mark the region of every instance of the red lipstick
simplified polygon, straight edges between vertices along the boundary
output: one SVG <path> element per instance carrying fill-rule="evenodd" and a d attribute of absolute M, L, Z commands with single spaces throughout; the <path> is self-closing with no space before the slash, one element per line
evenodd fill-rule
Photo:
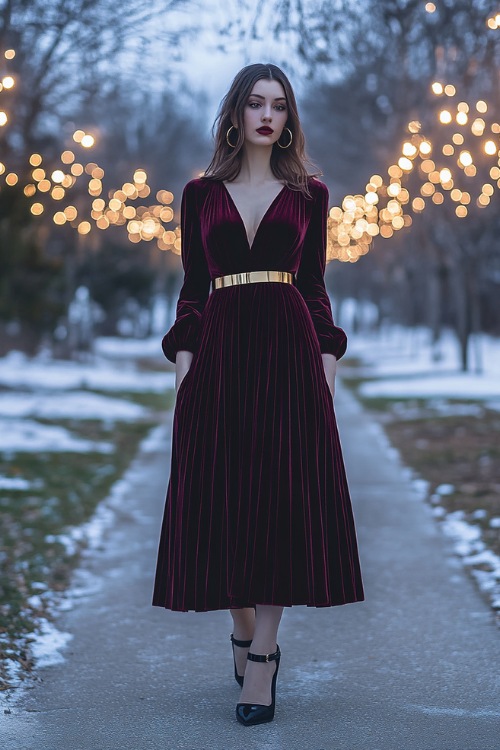
<path fill-rule="evenodd" d="M 273 133 L 274 131 L 270 127 L 264 126 L 258 129 L 257 128 L 257 132 L 264 135 L 269 135 Z"/>

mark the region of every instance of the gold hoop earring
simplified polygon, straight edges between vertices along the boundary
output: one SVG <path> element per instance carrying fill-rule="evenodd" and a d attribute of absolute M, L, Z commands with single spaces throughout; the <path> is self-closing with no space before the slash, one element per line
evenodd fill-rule
<path fill-rule="evenodd" d="M 291 144 L 293 139 L 293 135 L 291 131 L 288 127 L 285 127 L 284 130 L 288 130 L 290 137 L 289 143 L 286 145 L 284 145 L 280 144 L 279 139 L 278 139 L 277 143 L 280 148 L 284 149 L 288 148 Z"/>
<path fill-rule="evenodd" d="M 226 140 L 228 144 L 231 148 L 236 148 L 236 145 L 234 145 L 230 142 L 229 137 L 229 133 L 230 133 L 232 129 L 237 129 L 232 125 L 231 125 L 226 134 Z"/>

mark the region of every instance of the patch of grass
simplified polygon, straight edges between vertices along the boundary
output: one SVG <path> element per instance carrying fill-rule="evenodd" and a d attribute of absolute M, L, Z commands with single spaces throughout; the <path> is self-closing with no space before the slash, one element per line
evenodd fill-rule
<path fill-rule="evenodd" d="M 343 384 L 347 386 L 351 390 L 357 393 L 360 386 L 371 379 L 364 377 L 358 376 L 351 373 L 347 374 L 342 373 L 342 380 Z"/>
<path fill-rule="evenodd" d="M 353 355 L 347 354 L 342 358 L 340 366 L 343 368 L 358 367 L 362 367 L 363 363 L 362 359 Z"/>
<path fill-rule="evenodd" d="M 377 397 L 368 399 L 363 397 L 358 394 L 358 398 L 369 411 L 374 411 L 379 412 L 382 414 L 386 414 L 391 413 L 395 403 L 394 400 L 386 397 Z"/>
<path fill-rule="evenodd" d="M 165 372 L 171 370 L 175 371 L 175 365 L 171 363 L 164 357 L 154 357 L 143 357 L 135 359 L 135 363 L 139 370 L 150 372 Z M 161 342 L 159 342 L 159 351 L 161 351 Z"/>
<path fill-rule="evenodd" d="M 449 494 L 439 494 L 439 504 L 448 513 L 461 510 L 466 522 L 480 527 L 483 541 L 491 550 L 500 556 L 500 533 L 495 521 L 491 526 L 491 521 L 500 517 L 500 413 L 487 408 L 480 400 L 444 398 L 404 397 L 390 398 L 386 397 L 366 398 L 359 393 L 360 385 L 373 379 L 363 377 L 353 369 L 343 381 L 356 395 L 363 405 L 384 428 L 391 442 L 397 449 L 406 465 L 429 483 L 429 499 L 440 485 L 452 485 L 453 491 Z"/>
<path fill-rule="evenodd" d="M 430 483 L 429 493 L 433 494 L 440 484 L 450 484 L 455 488 L 452 494 L 440 495 L 440 504 L 449 512 L 460 510 L 465 511 L 467 522 L 478 524 L 481 528 L 484 541 L 496 554 L 500 555 L 500 535 L 498 529 L 490 526 L 491 519 L 500 516 L 500 414 L 485 408 L 481 414 L 457 417 L 449 416 L 403 420 L 393 419 L 385 425 L 390 440 L 398 449 L 404 461 Z"/>
<path fill-rule="evenodd" d="M 99 502 L 108 494 L 113 483 L 122 475 L 137 451 L 139 443 L 156 423 L 154 417 L 137 423 L 115 422 L 111 425 L 100 421 L 58 420 L 57 424 L 65 427 L 79 437 L 94 441 L 110 442 L 115 446 L 112 453 L 91 452 L 87 453 L 18 453 L 13 456 L 0 455 L 0 476 L 20 477 L 33 483 L 31 489 L 23 491 L 3 490 L 0 500 L 0 689 L 9 687 L 7 660 L 14 659 L 28 671 L 31 666 L 25 647 L 40 615 L 49 616 L 50 592 L 63 590 L 69 583 L 72 570 L 78 560 L 79 552 L 71 553 L 57 537 L 69 526 L 79 525 L 90 518 Z M 50 425 L 55 422 L 42 420 Z"/>
<path fill-rule="evenodd" d="M 105 391 L 92 389 L 90 392 L 111 398 L 117 398 L 143 406 L 150 409 L 155 413 L 157 413 L 172 409 L 175 401 L 175 393 L 174 388 L 167 388 L 165 392 L 143 391 L 145 392 L 123 391 Z"/>

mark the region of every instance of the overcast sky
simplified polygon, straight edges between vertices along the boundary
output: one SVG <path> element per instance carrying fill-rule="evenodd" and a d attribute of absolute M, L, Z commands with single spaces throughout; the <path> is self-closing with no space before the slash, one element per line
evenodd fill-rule
<path fill-rule="evenodd" d="M 280 65 L 290 77 L 296 93 L 300 96 L 300 82 L 285 65 L 281 65 L 281 60 L 289 58 L 289 49 L 284 42 L 280 43 L 264 34 L 262 39 L 258 40 L 251 39 L 248 32 L 250 17 L 236 0 L 209 0 L 201 4 L 194 15 L 200 29 L 195 36 L 184 35 L 178 50 L 183 60 L 173 61 L 168 46 L 159 42 L 148 63 L 154 67 L 153 76 L 158 76 L 156 87 L 161 90 L 166 83 L 162 80 L 162 70 L 168 69 L 175 72 L 177 81 L 186 80 L 193 89 L 205 92 L 209 101 L 208 119 L 207 128 L 211 126 L 221 99 L 227 91 L 232 80 L 240 68 L 248 64 L 258 62 L 270 62 Z M 150 32 L 153 37 L 161 32 L 161 28 L 183 28 L 190 24 L 194 11 L 189 12 L 173 12 L 154 20 Z M 233 38 L 224 36 L 225 52 L 218 49 L 221 40 L 220 29 L 232 21 L 235 25 Z"/>

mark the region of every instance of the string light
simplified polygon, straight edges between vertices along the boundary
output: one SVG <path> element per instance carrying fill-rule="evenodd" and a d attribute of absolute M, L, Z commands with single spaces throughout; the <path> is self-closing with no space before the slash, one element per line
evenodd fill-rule
<path fill-rule="evenodd" d="M 477 142 L 482 158 L 493 157 L 499 160 L 488 168 L 488 176 L 474 202 L 479 209 L 489 205 L 496 189 L 500 188 L 500 145 L 491 137 L 500 135 L 500 123 L 484 121 L 488 111 L 487 101 L 479 100 L 472 105 L 461 100 L 454 109 L 452 100 L 456 95 L 456 87 L 452 84 L 433 81 L 431 91 L 436 97 L 445 96 L 451 101 L 437 112 L 437 121 L 441 126 L 459 128 L 463 132 L 451 132 L 445 144 L 436 148 L 436 154 L 432 157 L 434 146 L 433 141 L 422 133 L 422 124 L 415 119 L 407 125 L 408 135 L 401 145 L 401 151 L 395 162 L 388 167 L 386 176 L 373 174 L 362 193 L 344 196 L 341 206 L 332 206 L 328 214 L 327 259 L 353 263 L 370 250 L 375 237 L 391 238 L 397 232 L 412 225 L 412 214 L 420 214 L 430 205 L 442 205 L 446 199 L 452 201 L 457 218 L 466 218 L 472 198 L 470 191 L 454 183 L 461 177 L 470 178 L 478 174 L 474 154 L 478 149 L 464 144 L 471 135 L 482 140 Z M 43 166 L 43 156 L 35 152 L 29 156 L 29 179 L 23 186 L 24 195 L 29 199 L 44 193 L 47 199 L 64 203 L 70 191 L 87 179 L 86 191 L 91 200 L 90 217 L 81 216 L 82 209 L 70 204 L 52 213 L 52 221 L 57 226 L 70 226 L 83 236 L 89 234 L 93 228 L 104 231 L 113 226 L 124 226 L 129 241 L 134 244 L 154 241 L 159 249 L 181 254 L 181 227 L 169 228 L 174 219 L 172 191 L 162 189 L 157 191 L 153 205 L 132 205 L 131 201 L 148 198 L 151 193 L 146 168 L 136 168 L 130 181 L 124 182 L 119 189 L 104 192 L 105 170 L 95 162 L 79 159 L 75 150 L 67 149 L 60 154 L 60 166 Z M 72 141 L 84 152 L 95 146 L 96 136 L 77 128 L 72 135 Z M 0 163 L 0 172 L 6 185 L 11 187 L 19 183 L 19 175 Z M 35 200 L 29 208 L 33 216 L 42 216 L 47 209 L 40 200 Z M 15 77 L 5 74 L 0 83 L 0 91 L 15 87 Z M 8 123 L 8 114 L 0 109 L 0 127 Z M 15 58 L 15 50 L 5 50 L 4 55 L 7 60 Z M 426 3 L 426 12 L 436 12 L 435 3 Z M 452 168 L 442 164 L 443 158 L 454 159 Z M 496 27 L 500 28 L 500 13 L 493 18 Z"/>
<path fill-rule="evenodd" d="M 327 260 L 337 259 L 344 262 L 355 262 L 369 250 L 375 236 L 391 239 L 397 231 L 412 225 L 412 214 L 421 214 L 430 205 L 442 205 L 446 198 L 452 201 L 457 218 L 462 219 L 468 217 L 468 207 L 472 200 L 471 192 L 456 185 L 457 178 L 453 168 L 440 164 L 437 159 L 429 158 L 433 151 L 433 142 L 421 133 L 422 127 L 418 121 L 411 121 L 407 127 L 410 138 L 401 143 L 401 156 L 387 170 L 387 181 L 379 175 L 373 175 L 367 185 L 365 194 L 347 196 L 339 207 L 334 206 L 329 210 Z M 500 134 L 500 124 L 496 122 L 487 125 L 483 116 L 474 117 L 469 124 L 469 114 L 473 109 L 482 116 L 488 112 L 488 103 L 481 99 L 472 106 L 463 101 L 458 103 L 455 112 L 448 106 L 437 111 L 438 124 L 447 128 L 455 123 L 466 130 L 461 133 L 452 133 L 449 142 L 438 148 L 444 158 L 454 158 L 459 172 L 467 178 L 476 176 L 478 168 L 475 163 L 477 147 L 464 147 L 467 133 L 480 138 L 488 127 L 492 134 Z M 500 188 L 500 152 L 498 142 L 490 137 L 481 143 L 481 154 L 499 159 L 496 166 L 490 166 L 488 174 L 492 181 L 484 183 L 474 203 L 480 209 L 489 205 L 496 189 Z M 457 94 L 455 86 L 435 81 L 431 85 L 431 91 L 437 97 L 445 95 L 451 98 Z M 405 180 L 415 184 L 417 195 L 411 196 Z M 460 148 L 456 156 L 456 147 Z"/>

